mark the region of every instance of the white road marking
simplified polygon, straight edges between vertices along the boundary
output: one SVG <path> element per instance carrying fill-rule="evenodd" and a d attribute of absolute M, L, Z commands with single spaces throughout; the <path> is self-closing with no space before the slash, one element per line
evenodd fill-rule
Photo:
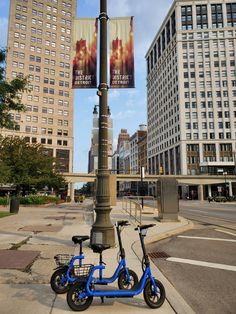
<path fill-rule="evenodd" d="M 217 241 L 232 242 L 236 242 L 236 240 L 232 239 L 228 239 L 216 238 L 203 237 L 189 236 L 183 236 L 181 235 L 177 237 L 182 238 L 194 239 L 201 240 L 210 240 Z"/>
<path fill-rule="evenodd" d="M 236 234 L 234 233 L 233 233 L 226 231 L 218 229 L 216 229 L 214 230 L 220 232 L 234 236 L 236 236 Z"/>
<path fill-rule="evenodd" d="M 223 264 L 213 263 L 201 261 L 188 259 L 184 259 L 180 258 L 171 257 L 166 259 L 168 261 L 182 263 L 194 265 L 199 266 L 214 268 L 219 269 L 232 271 L 236 271 L 236 266 L 234 266 Z"/>

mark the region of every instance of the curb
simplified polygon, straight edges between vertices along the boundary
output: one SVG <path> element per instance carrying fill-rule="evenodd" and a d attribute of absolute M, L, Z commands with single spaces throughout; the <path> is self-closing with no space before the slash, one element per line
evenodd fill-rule
<path fill-rule="evenodd" d="M 180 227 L 178 227 L 174 229 L 160 234 L 148 236 L 145 241 L 145 244 L 150 244 L 154 242 L 157 242 L 164 239 L 180 233 L 191 229 L 193 228 L 194 224 L 190 221 L 184 218 L 179 216 L 180 221 L 186 220 L 186 224 Z"/>
<path fill-rule="evenodd" d="M 151 259 L 150 260 L 153 275 L 160 280 L 163 284 L 166 290 L 166 299 L 173 311 L 178 314 L 196 314 L 194 311 L 179 293 L 171 283 L 164 275 L 157 266 L 153 263 Z M 185 219 L 187 223 L 183 226 L 179 227 L 165 233 L 160 234 L 147 237 L 144 244 L 150 244 L 172 236 L 188 230 L 193 228 L 193 223 Z M 139 241 L 134 241 L 131 247 L 134 253 L 141 262 L 141 252 L 140 245 Z M 184 218 L 179 217 L 181 221 Z"/>

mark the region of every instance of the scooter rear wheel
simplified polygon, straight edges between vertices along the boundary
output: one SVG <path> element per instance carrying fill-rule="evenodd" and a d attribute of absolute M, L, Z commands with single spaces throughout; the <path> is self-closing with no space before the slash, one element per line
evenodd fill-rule
<path fill-rule="evenodd" d="M 61 294 L 65 293 L 69 290 L 70 286 L 66 277 L 67 268 L 63 268 L 55 271 L 52 275 L 50 280 L 50 284 L 53 291 L 57 294 Z"/>
<path fill-rule="evenodd" d="M 150 279 L 146 284 L 143 292 L 144 298 L 145 301 L 148 306 L 153 309 L 158 308 L 164 303 L 165 299 L 165 289 L 161 282 L 155 279 L 154 280 L 158 290 L 157 294 L 155 294 L 154 289 L 154 287 Z"/>
<path fill-rule="evenodd" d="M 139 283 L 137 274 L 132 270 L 128 269 L 130 277 L 130 283 L 128 280 L 127 275 L 125 270 L 123 269 L 120 273 L 118 279 L 118 285 L 119 289 L 128 290 L 134 289 L 138 286 L 138 282 Z"/>
<path fill-rule="evenodd" d="M 85 292 L 86 287 L 86 283 L 80 282 L 78 282 L 70 288 L 67 294 L 67 302 L 70 308 L 75 311 L 83 311 L 87 309 L 91 304 L 93 300 L 93 297 L 89 296 L 84 298 L 79 298 L 79 294 L 83 292 Z"/>

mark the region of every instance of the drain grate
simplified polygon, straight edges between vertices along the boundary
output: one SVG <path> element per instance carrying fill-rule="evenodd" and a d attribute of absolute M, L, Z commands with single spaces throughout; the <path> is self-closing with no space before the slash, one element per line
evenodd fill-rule
<path fill-rule="evenodd" d="M 160 258 L 169 258 L 170 256 L 165 252 L 152 252 L 148 253 L 149 257 L 152 258 L 157 258 L 155 259 Z"/>

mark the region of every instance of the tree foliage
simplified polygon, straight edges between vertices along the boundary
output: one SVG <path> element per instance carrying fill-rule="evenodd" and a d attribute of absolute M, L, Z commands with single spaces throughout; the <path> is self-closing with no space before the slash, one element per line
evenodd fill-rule
<path fill-rule="evenodd" d="M 56 159 L 47 155 L 47 150 L 40 144 L 29 144 L 25 138 L 11 137 L 0 137 L 0 148 L 1 146 L 0 155 L 0 179 L 4 177 L 3 169 L 7 170 L 7 177 L 4 181 L 15 185 L 18 193 L 22 190 L 23 194 L 33 188 L 37 190 L 41 190 L 45 188 L 57 190 L 64 187 L 66 183 L 65 180 L 58 170 L 58 165 Z"/>
<path fill-rule="evenodd" d="M 17 112 L 26 110 L 24 106 L 21 102 L 19 95 L 19 93 L 22 93 L 27 90 L 27 85 L 28 83 L 27 78 L 18 77 L 10 81 L 7 81 L 5 75 L 5 70 L 6 50 L 0 49 L 0 128 L 15 129 L 17 125 L 15 121 L 11 119 L 11 115 L 10 110 L 19 111 Z"/>

